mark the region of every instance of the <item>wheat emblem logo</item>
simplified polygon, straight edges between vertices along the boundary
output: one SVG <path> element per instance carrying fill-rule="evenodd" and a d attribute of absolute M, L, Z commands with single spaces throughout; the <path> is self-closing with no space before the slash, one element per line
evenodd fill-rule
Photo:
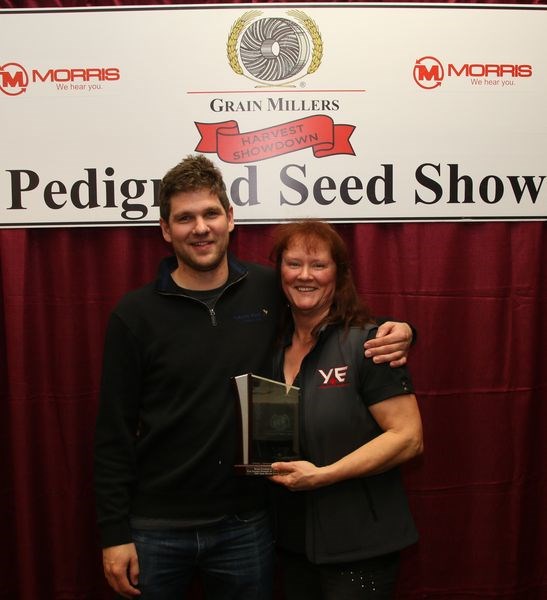
<path fill-rule="evenodd" d="M 237 19 L 231 28 L 227 43 L 227 55 L 230 66 L 236 74 L 241 75 L 262 86 L 291 86 L 300 79 L 317 71 L 321 63 L 323 52 L 323 42 L 318 28 L 314 20 L 301 10 L 290 10 L 286 13 L 290 18 L 277 18 L 263 17 L 263 12 L 258 10 L 249 10 Z"/>

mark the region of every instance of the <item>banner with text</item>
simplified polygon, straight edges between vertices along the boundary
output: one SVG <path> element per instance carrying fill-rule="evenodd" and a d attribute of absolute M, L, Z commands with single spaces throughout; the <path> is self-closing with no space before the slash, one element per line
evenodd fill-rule
<path fill-rule="evenodd" d="M 104 226 L 158 223 L 158 189 L 164 173 L 188 154 L 203 153 L 222 169 L 237 223 L 268 223 L 313 217 L 334 222 L 377 222 L 467 220 L 538 220 L 547 219 L 547 64 L 544 37 L 547 26 L 547 7 L 534 5 L 274 3 L 58 9 L 1 10 L 2 34 L 0 41 L 0 227 Z"/>

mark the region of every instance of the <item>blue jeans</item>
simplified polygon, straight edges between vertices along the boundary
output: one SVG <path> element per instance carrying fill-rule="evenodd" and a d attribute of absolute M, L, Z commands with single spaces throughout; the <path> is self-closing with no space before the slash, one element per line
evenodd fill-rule
<path fill-rule="evenodd" d="M 273 539 L 268 515 L 261 510 L 241 516 L 231 516 L 214 525 L 191 529 L 133 529 L 133 539 L 136 545 L 140 571 L 138 588 L 142 591 L 139 600 L 182 600 L 193 576 L 196 571 L 200 573 L 206 596 L 208 600 L 268 600 L 272 597 L 273 574 Z"/>

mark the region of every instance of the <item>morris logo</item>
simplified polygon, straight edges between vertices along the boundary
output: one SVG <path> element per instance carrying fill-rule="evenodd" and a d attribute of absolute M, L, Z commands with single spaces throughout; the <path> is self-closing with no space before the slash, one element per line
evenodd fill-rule
<path fill-rule="evenodd" d="M 425 56 L 416 60 L 413 71 L 414 82 L 421 88 L 427 90 L 438 88 L 446 78 L 470 78 L 473 85 L 494 86 L 502 87 L 513 85 L 515 79 L 532 77 L 533 73 L 532 65 L 526 64 L 504 63 L 487 63 L 477 62 L 458 64 L 448 63 L 445 68 L 438 58 L 431 56 Z"/>
<path fill-rule="evenodd" d="M 227 55 L 230 66 L 235 73 L 243 76 L 258 84 L 274 86 L 290 86 L 300 79 L 315 72 L 320 66 L 323 54 L 323 44 L 320 32 L 314 20 L 301 10 L 288 10 L 287 15 L 291 18 L 277 18 L 261 17 L 262 11 L 252 10 L 243 14 L 232 26 L 227 43 Z"/>
<path fill-rule="evenodd" d="M 9 96 L 16 96 L 25 93 L 29 82 L 29 78 L 27 72 L 24 67 L 17 63 L 11 62 L 0 66 L 0 91 Z"/>
<path fill-rule="evenodd" d="M 423 89 L 434 89 L 440 86 L 445 76 L 443 65 L 439 60 L 431 56 L 426 56 L 417 60 L 414 67 L 413 76 L 416 83 Z"/>

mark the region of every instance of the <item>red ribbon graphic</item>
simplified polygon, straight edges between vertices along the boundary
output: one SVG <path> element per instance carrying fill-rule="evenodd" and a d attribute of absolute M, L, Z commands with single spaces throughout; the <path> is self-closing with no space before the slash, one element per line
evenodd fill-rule
<path fill-rule="evenodd" d="M 267 159 L 311 147 L 316 158 L 340 154 L 348 154 L 355 155 L 349 139 L 355 128 L 353 125 L 341 124 L 335 125 L 331 117 L 324 115 L 316 115 L 284 123 L 276 126 L 244 133 L 240 133 L 237 121 L 231 120 L 218 123 L 195 123 L 201 137 L 195 151 L 206 153 L 217 153 L 221 160 L 228 163 L 249 163 Z"/>

